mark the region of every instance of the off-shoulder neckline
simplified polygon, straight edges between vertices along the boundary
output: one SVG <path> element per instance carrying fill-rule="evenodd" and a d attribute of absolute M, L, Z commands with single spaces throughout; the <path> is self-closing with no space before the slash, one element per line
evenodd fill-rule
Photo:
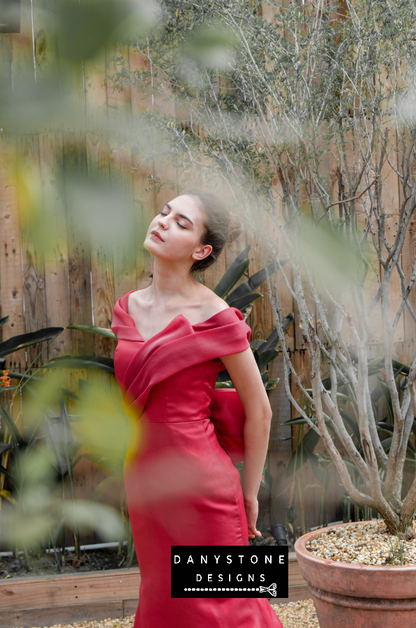
<path fill-rule="evenodd" d="M 241 316 L 241 311 L 231 306 L 214 314 L 207 319 L 198 323 L 192 324 L 186 316 L 180 313 L 175 316 L 161 331 L 149 338 L 150 339 L 145 340 L 138 330 L 135 323 L 134 319 L 128 312 L 128 298 L 131 293 L 135 292 L 135 290 L 131 290 L 119 299 L 121 307 L 121 301 L 126 298 L 126 302 L 127 310 L 122 307 L 124 314 L 132 321 L 132 325 L 138 336 L 141 342 L 146 343 L 154 339 L 158 336 L 164 333 L 170 326 L 174 322 L 179 318 L 183 318 L 188 325 L 193 328 L 206 324 L 216 317 L 226 312 L 230 311 L 238 312 Z"/>

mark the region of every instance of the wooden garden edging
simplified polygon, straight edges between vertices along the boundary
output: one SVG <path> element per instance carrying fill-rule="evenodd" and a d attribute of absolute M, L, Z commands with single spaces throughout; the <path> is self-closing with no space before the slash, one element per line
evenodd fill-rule
<path fill-rule="evenodd" d="M 4 579 L 0 584 L 0 628 L 29 628 L 109 618 L 116 618 L 134 614 L 137 607 L 140 582 L 140 568 L 124 569 L 66 575 Z M 301 573 L 294 553 L 289 555 L 289 601 L 294 601 L 311 597 Z M 288 601 L 284 599 L 271 599 L 272 603 Z"/>

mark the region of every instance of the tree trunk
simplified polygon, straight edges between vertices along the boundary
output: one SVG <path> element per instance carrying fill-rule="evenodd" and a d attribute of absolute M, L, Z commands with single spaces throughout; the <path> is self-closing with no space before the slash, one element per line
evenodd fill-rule
<path fill-rule="evenodd" d="M 380 513 L 383 518 L 385 524 L 389 533 L 396 536 L 400 537 L 404 537 L 412 523 L 413 515 L 409 515 L 405 516 L 401 514 L 399 516 L 399 522 L 398 524 L 389 516 L 384 513 Z"/>

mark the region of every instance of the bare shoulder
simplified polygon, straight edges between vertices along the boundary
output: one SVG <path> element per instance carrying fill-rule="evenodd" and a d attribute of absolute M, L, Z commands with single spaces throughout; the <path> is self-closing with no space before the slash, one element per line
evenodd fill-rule
<path fill-rule="evenodd" d="M 202 302 L 201 307 L 203 318 L 206 319 L 224 310 L 229 309 L 229 305 L 221 298 L 218 296 L 211 290 L 205 286 L 201 286 L 201 295 L 203 298 Z"/>
<path fill-rule="evenodd" d="M 128 299 L 128 308 L 136 309 L 145 306 L 147 293 L 148 291 L 148 287 L 141 289 L 137 290 L 130 293 Z"/>

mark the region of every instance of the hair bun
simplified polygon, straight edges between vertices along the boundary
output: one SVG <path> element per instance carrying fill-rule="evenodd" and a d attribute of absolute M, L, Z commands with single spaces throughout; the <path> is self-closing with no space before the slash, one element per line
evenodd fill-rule
<path fill-rule="evenodd" d="M 236 214 L 229 212 L 229 228 L 228 232 L 227 243 L 231 243 L 235 241 L 241 234 L 243 230 L 242 224 L 239 218 Z"/>

